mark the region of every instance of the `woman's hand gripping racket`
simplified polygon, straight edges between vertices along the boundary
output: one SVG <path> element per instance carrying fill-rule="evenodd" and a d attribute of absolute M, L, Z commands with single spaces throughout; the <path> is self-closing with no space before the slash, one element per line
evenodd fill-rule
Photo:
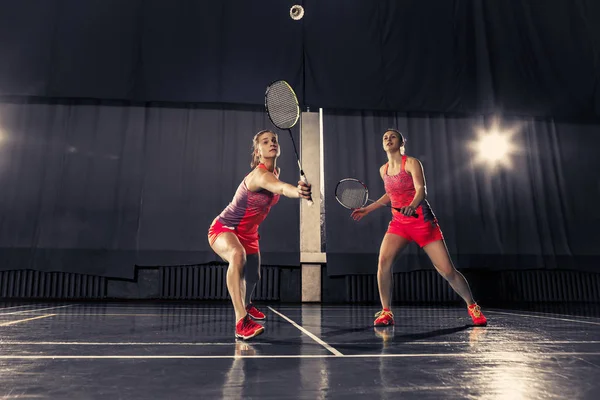
<path fill-rule="evenodd" d="M 308 181 L 302 167 L 293 136 L 291 131 L 291 127 L 295 126 L 299 119 L 300 111 L 296 95 L 292 88 L 286 81 L 279 80 L 270 84 L 267 88 L 265 94 L 265 108 L 272 123 L 278 128 L 282 130 L 287 130 L 290 136 L 294 149 L 296 155 L 301 178 L 304 183 L 308 185 Z M 312 197 L 307 200 L 309 207 L 313 205 Z"/>
<path fill-rule="evenodd" d="M 369 199 L 368 187 L 362 182 L 353 178 L 348 178 L 340 180 L 336 186 L 335 193 L 336 199 L 342 206 L 351 210 L 355 210 L 363 208 L 368 202 L 375 203 L 394 209 L 405 215 L 407 207 L 400 208 L 392 207 L 388 204 L 380 203 L 376 201 Z M 411 216 L 417 218 L 418 218 L 418 214 L 414 211 Z"/>

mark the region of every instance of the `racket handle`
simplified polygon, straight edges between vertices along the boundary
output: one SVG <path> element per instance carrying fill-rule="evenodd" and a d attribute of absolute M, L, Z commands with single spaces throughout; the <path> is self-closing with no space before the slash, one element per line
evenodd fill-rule
<path fill-rule="evenodd" d="M 308 181 L 303 171 L 301 169 L 301 175 L 300 177 L 303 182 L 308 185 Z M 307 198 L 308 206 L 312 206 L 314 203 L 312 199 L 312 194 L 311 196 L 308 200 Z"/>

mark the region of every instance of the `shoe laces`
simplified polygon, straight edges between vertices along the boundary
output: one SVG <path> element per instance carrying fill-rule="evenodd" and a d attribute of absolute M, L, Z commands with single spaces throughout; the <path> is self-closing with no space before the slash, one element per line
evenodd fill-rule
<path fill-rule="evenodd" d="M 475 306 L 470 308 L 470 309 L 472 313 L 475 318 L 479 318 L 481 315 L 481 311 L 480 306 L 476 304 Z"/>
<path fill-rule="evenodd" d="M 247 328 L 252 328 L 260 324 L 258 324 L 253 320 L 250 317 L 248 313 L 244 319 L 243 326 Z"/>
<path fill-rule="evenodd" d="M 386 310 L 382 310 L 378 312 L 373 316 L 377 317 L 384 316 L 388 316 L 393 318 L 393 313 L 390 311 Z"/>
<path fill-rule="evenodd" d="M 248 314 L 245 314 L 247 315 L 243 318 L 242 325 L 242 329 L 246 328 L 246 327 L 250 326 L 251 320 Z"/>

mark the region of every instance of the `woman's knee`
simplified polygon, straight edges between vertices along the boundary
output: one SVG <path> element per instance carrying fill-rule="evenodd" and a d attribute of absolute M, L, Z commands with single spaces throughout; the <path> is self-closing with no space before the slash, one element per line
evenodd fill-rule
<path fill-rule="evenodd" d="M 234 247 L 230 252 L 229 258 L 229 262 L 230 266 L 233 266 L 242 269 L 246 262 L 246 254 L 245 250 L 241 247 Z"/>
<path fill-rule="evenodd" d="M 389 271 L 392 267 L 393 261 L 393 257 L 387 254 L 379 254 L 378 261 L 378 269 L 381 271 Z"/>
<path fill-rule="evenodd" d="M 436 268 L 441 276 L 445 279 L 449 281 L 453 281 L 457 276 L 458 272 L 450 263 L 449 265 L 445 265 L 440 267 L 436 266 Z"/>

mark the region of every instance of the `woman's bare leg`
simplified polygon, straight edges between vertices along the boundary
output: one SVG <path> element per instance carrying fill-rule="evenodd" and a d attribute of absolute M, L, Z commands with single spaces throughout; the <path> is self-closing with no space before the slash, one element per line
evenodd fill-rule
<path fill-rule="evenodd" d="M 463 275 L 457 271 L 452 262 L 446 246 L 444 240 L 440 240 L 428 244 L 423 247 L 424 250 L 429 257 L 434 266 L 441 276 L 446 279 L 455 292 L 466 302 L 467 306 L 469 306 L 475 303 L 468 283 Z"/>
<path fill-rule="evenodd" d="M 397 256 L 409 242 L 409 240 L 398 235 L 386 233 L 380 247 L 378 262 L 378 267 L 377 278 L 380 297 L 382 308 L 386 309 L 390 309 L 392 300 L 392 294 L 393 278 L 392 271 L 393 263 Z"/>
<path fill-rule="evenodd" d="M 214 251 L 229 264 L 227 271 L 227 286 L 234 308 L 237 322 L 246 315 L 246 311 L 244 301 L 245 288 L 244 275 L 244 267 L 246 263 L 246 253 L 238 238 L 233 233 L 227 232 L 220 234 L 211 246 Z"/>

